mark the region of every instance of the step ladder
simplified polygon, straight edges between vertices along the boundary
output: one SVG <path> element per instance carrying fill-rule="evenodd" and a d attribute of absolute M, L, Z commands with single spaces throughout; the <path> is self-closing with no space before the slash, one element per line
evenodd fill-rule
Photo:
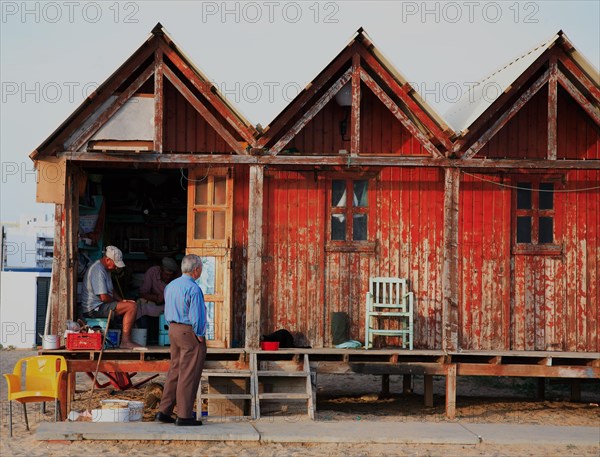
<path fill-rule="evenodd" d="M 197 393 L 197 413 L 206 409 L 209 417 L 221 420 L 254 419 L 255 403 L 256 399 L 253 393 L 256 389 L 254 385 L 255 380 L 253 362 L 251 357 L 249 364 L 241 362 L 235 364 L 219 361 L 206 361 Z"/>
<path fill-rule="evenodd" d="M 304 402 L 309 419 L 314 420 L 315 406 L 316 402 L 315 395 L 316 388 L 313 391 L 308 354 L 293 354 L 290 361 L 289 354 L 280 356 L 274 351 L 272 352 L 252 352 L 251 356 L 255 361 L 250 363 L 255 369 L 254 374 L 255 419 L 260 419 L 261 414 L 267 415 L 266 410 L 275 408 L 281 411 L 289 411 L 289 407 L 297 407 L 299 402 Z"/>

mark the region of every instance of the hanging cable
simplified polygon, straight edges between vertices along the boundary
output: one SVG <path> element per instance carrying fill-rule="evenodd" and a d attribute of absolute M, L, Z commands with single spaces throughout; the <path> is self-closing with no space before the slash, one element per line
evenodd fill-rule
<path fill-rule="evenodd" d="M 519 186 L 501 183 L 472 174 L 461 170 L 464 175 L 470 176 L 481 181 L 487 182 L 501 187 L 509 188 L 513 189 L 540 192 L 559 193 L 582 192 L 587 191 L 596 190 L 600 189 L 600 186 L 590 187 L 586 188 L 572 189 L 532 189 L 528 187 L 521 187 Z"/>

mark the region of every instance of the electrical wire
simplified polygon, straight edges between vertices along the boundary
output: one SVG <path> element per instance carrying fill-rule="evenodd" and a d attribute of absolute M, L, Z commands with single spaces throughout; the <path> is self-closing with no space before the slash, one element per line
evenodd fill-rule
<path fill-rule="evenodd" d="M 528 187 L 521 187 L 519 186 L 501 183 L 472 174 L 461 170 L 464 175 L 470 176 L 481 181 L 487 182 L 498 186 L 508 188 L 520 190 L 524 190 L 537 192 L 560 193 L 582 192 L 596 190 L 600 189 L 600 186 L 590 187 L 586 188 L 572 189 L 535 189 Z"/>

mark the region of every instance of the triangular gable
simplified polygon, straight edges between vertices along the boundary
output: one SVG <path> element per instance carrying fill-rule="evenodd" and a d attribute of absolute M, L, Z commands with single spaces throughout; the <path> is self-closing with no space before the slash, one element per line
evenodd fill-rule
<path fill-rule="evenodd" d="M 353 39 L 332 61 L 271 123 L 258 141 L 257 146 L 265 149 L 272 155 L 278 154 L 333 98 L 346 84 L 351 84 L 353 101 L 348 129 L 350 136 L 350 153 L 360 153 L 360 121 L 370 113 L 360 113 L 360 90 L 369 90 L 380 100 L 401 124 L 421 143 L 431 156 L 438 157 L 443 156 L 443 151 L 452 150 L 452 131 L 430 107 L 422 100 L 399 73 L 389 65 L 364 31 L 360 28 Z"/>
<path fill-rule="evenodd" d="M 575 48 L 561 30 L 552 39 L 504 67 L 476 87 L 494 84 L 501 94 L 497 99 L 487 102 L 482 112 L 482 104 L 477 101 L 477 93 L 467 93 L 463 97 L 475 101 L 470 104 L 475 113 L 459 112 L 467 106 L 460 101 L 449 117 L 455 128 L 461 130 L 461 136 L 455 143 L 454 152 L 463 151 L 461 156 L 466 159 L 474 157 L 494 138 L 509 125 L 518 113 L 534 99 L 540 100 L 539 91 L 543 92 L 546 100 L 547 152 L 544 158 L 553 159 L 557 158 L 557 145 L 558 87 L 563 88 L 571 96 L 596 124 L 600 126 L 600 75 Z M 465 123 L 458 125 L 461 118 Z"/>
<path fill-rule="evenodd" d="M 89 96 L 62 125 L 29 156 L 34 160 L 63 151 L 78 151 L 97 135 L 110 119 L 127 109 L 126 105 L 139 90 L 149 84 L 153 85 L 154 105 L 154 137 L 152 143 L 154 152 L 163 152 L 164 83 L 165 79 L 176 88 L 187 101 L 235 153 L 246 154 L 247 147 L 253 146 L 257 133 L 253 126 L 237 112 L 219 92 L 202 72 L 198 70 L 173 41 L 161 25 L 157 24 L 148 38 L 123 65 L 118 68 L 94 93 Z"/>

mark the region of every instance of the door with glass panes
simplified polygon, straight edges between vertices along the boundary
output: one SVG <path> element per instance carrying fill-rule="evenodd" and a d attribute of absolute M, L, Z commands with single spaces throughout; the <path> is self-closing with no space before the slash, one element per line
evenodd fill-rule
<path fill-rule="evenodd" d="M 232 236 L 232 219 L 233 187 L 232 170 L 227 168 L 193 168 L 188 172 L 188 195 L 187 254 L 195 254 L 201 257 L 203 262 L 203 270 L 198 282 L 204 293 L 208 316 L 207 339 L 208 347 L 226 348 L 230 346 L 231 324 L 231 279 L 230 268 Z"/>

